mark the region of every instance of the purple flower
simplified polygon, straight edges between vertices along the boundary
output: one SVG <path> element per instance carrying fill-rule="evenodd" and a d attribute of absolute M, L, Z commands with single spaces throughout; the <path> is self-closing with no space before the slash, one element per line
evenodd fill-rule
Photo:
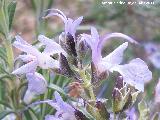
<path fill-rule="evenodd" d="M 13 44 L 13 46 L 14 46 L 22 51 L 28 53 L 25 55 L 21 55 L 17 58 L 23 59 L 22 60 L 27 63 L 26 64 L 17 69 L 12 72 L 12 74 L 19 74 L 30 73 L 34 73 L 36 70 L 37 66 L 41 67 L 43 69 L 55 68 L 59 68 L 59 62 L 56 60 L 55 60 L 49 56 L 49 55 L 44 52 L 40 53 L 42 52 L 39 51 L 33 46 L 24 41 L 20 36 L 15 36 L 16 40 Z"/>
<path fill-rule="evenodd" d="M 39 41 L 46 46 L 43 52 L 44 53 L 49 54 L 47 55 L 52 55 L 57 53 L 60 54 L 61 53 L 66 56 L 67 54 L 62 48 L 59 44 L 48 38 L 43 35 L 39 35 L 38 38 Z"/>
<path fill-rule="evenodd" d="M 148 56 L 147 55 L 148 58 L 155 68 L 160 69 L 160 54 L 158 46 L 154 43 L 148 43 L 144 45 L 145 51 L 146 52 Z"/>
<path fill-rule="evenodd" d="M 144 45 L 144 48 L 147 54 L 150 55 L 158 51 L 158 46 L 154 43 L 148 43 Z"/>
<path fill-rule="evenodd" d="M 63 21 L 65 25 L 65 34 L 67 35 L 69 32 L 75 39 L 75 35 L 77 27 L 79 26 L 83 18 L 82 16 L 75 20 L 71 19 L 72 18 L 67 18 L 62 11 L 61 11 L 57 9 L 49 9 L 51 10 L 48 10 L 52 12 L 50 13 L 46 16 L 43 18 L 47 18 L 52 16 L 56 16 L 60 17 Z"/>
<path fill-rule="evenodd" d="M 128 109 L 126 114 L 127 116 L 127 120 L 137 120 L 136 111 L 134 107 L 132 108 L 129 110 Z"/>
<path fill-rule="evenodd" d="M 160 69 L 160 52 L 158 51 L 154 53 L 149 56 L 148 58 L 151 62 L 155 68 Z"/>
<path fill-rule="evenodd" d="M 47 103 L 57 110 L 55 114 L 56 115 L 47 115 L 45 118 L 45 120 L 76 120 L 75 116 L 74 112 L 75 114 L 75 109 L 71 106 L 65 102 L 63 100 L 58 92 L 56 92 L 54 93 L 55 99 L 55 100 L 48 101 L 44 102 L 46 101 L 43 102 Z"/>
<path fill-rule="evenodd" d="M 84 40 L 88 43 L 92 50 L 92 60 L 94 63 L 95 65 L 101 58 L 102 60 L 101 51 L 103 46 L 105 42 L 107 42 L 110 38 L 117 37 L 123 38 L 127 40 L 132 43 L 136 43 L 137 45 L 137 42 L 131 38 L 126 35 L 125 35 L 121 33 L 113 33 L 107 34 L 101 37 L 99 35 L 96 29 L 97 28 L 91 27 L 91 35 L 86 34 L 82 34 L 82 40 Z M 118 57 L 115 59 L 116 60 Z M 126 44 L 125 46 L 127 46 Z M 122 50 L 121 52 L 123 52 Z"/>
<path fill-rule="evenodd" d="M 155 101 L 156 103 L 160 103 L 160 77 L 157 85 L 155 89 Z"/>
<path fill-rule="evenodd" d="M 123 59 L 123 55 L 125 50 L 128 46 L 128 43 L 126 42 L 121 45 L 111 53 L 105 57 L 102 57 L 101 52 L 103 46 L 105 42 L 109 40 L 109 38 L 116 37 L 120 37 L 128 40 L 129 42 L 138 44 L 137 43 L 137 42 L 131 38 L 121 33 L 113 33 L 107 34 L 102 37 L 99 36 L 97 31 L 96 28 L 92 27 L 91 30 L 91 35 L 83 34 L 82 35 L 82 40 L 84 40 L 88 43 L 92 50 L 92 60 L 95 65 L 100 73 L 107 70 L 108 71 L 112 72 L 115 71 L 119 72 L 123 77 L 124 82 L 125 82 L 133 86 L 135 86 L 135 88 L 141 91 L 144 91 L 144 82 L 148 82 L 152 78 L 152 74 L 148 67 L 143 60 L 142 60 L 138 58 L 132 60 L 129 64 L 121 65 L 120 65 Z"/>
<path fill-rule="evenodd" d="M 28 83 L 28 88 L 25 94 L 24 98 L 24 102 L 28 104 L 29 103 L 30 103 L 32 99 L 35 95 L 39 95 L 44 93 L 47 89 L 47 82 L 44 77 L 40 74 L 36 72 L 34 73 L 27 73 L 26 76 Z"/>

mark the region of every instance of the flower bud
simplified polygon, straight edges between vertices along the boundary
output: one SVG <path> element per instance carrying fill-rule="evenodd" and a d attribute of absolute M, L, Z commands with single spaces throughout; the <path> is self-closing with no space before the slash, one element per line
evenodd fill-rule
<path fill-rule="evenodd" d="M 122 76 L 118 76 L 116 80 L 115 87 L 119 89 L 121 89 L 123 86 L 123 77 Z"/>
<path fill-rule="evenodd" d="M 70 33 L 64 34 L 66 33 L 62 33 L 59 38 L 60 42 L 60 44 L 65 51 L 71 56 L 72 56 L 76 57 L 77 55 L 75 47 L 75 42 L 73 37 Z"/>
<path fill-rule="evenodd" d="M 132 95 L 130 90 L 125 83 L 125 85 L 123 85 L 123 78 L 120 76 L 119 76 L 116 81 L 114 91 L 113 89 L 112 95 L 113 99 L 112 102 L 112 106 L 113 112 L 117 113 L 125 110 L 132 104 Z"/>
<path fill-rule="evenodd" d="M 72 77 L 74 74 L 70 67 L 66 58 L 61 52 L 60 55 L 60 74 L 61 74 L 68 77 Z"/>
<path fill-rule="evenodd" d="M 76 109 L 75 112 L 75 116 L 77 120 L 89 120 L 82 112 Z"/>
<path fill-rule="evenodd" d="M 100 86 L 102 82 L 102 80 L 106 79 L 108 76 L 108 72 L 107 71 L 101 72 L 103 73 L 98 73 L 98 72 L 93 62 L 91 63 L 92 77 L 92 84 L 96 87 Z"/>
<path fill-rule="evenodd" d="M 117 88 L 114 88 L 114 89 L 112 93 L 113 100 L 112 101 L 112 106 L 113 112 L 117 113 L 122 110 L 122 107 L 120 102 L 122 101 L 122 96 L 120 92 Z"/>
<path fill-rule="evenodd" d="M 96 105 L 95 105 L 99 112 L 102 118 L 107 119 L 108 120 L 110 117 L 110 115 L 107 110 L 105 105 L 105 101 L 99 100 L 97 102 L 96 100 Z"/>
<path fill-rule="evenodd" d="M 76 48 L 78 56 L 78 57 L 80 60 L 84 60 L 85 59 L 88 52 L 88 48 L 89 48 L 87 43 L 85 43 L 87 42 L 80 39 L 82 38 L 79 38 L 77 44 L 77 48 Z"/>

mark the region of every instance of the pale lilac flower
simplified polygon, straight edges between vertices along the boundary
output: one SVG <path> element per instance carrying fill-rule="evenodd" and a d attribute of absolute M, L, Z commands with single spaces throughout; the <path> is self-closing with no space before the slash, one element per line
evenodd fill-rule
<path fill-rule="evenodd" d="M 75 35 L 77 27 L 79 26 L 82 21 L 83 17 L 82 16 L 75 20 L 71 19 L 72 18 L 67 18 L 65 14 L 64 16 L 64 13 L 61 11 L 57 9 L 49 9 L 51 10 L 48 10 L 52 12 L 50 13 L 46 16 L 43 18 L 47 18 L 52 16 L 56 16 L 60 17 L 63 21 L 65 25 L 65 31 L 64 29 L 66 36 L 68 33 L 70 34 L 74 37 L 72 38 L 75 38 Z"/>
<path fill-rule="evenodd" d="M 129 110 L 127 110 L 126 114 L 127 116 L 127 120 L 137 120 L 137 117 L 135 108 L 134 107 Z"/>
<path fill-rule="evenodd" d="M 151 61 L 151 62 L 155 68 L 160 69 L 160 52 L 156 52 L 152 54 L 147 58 Z"/>
<path fill-rule="evenodd" d="M 156 103 L 160 103 L 160 77 L 157 85 L 155 89 L 155 101 Z"/>
<path fill-rule="evenodd" d="M 106 70 L 111 72 L 116 71 L 120 73 L 123 77 L 124 82 L 125 82 L 133 86 L 135 86 L 135 88 L 141 91 L 144 91 L 144 82 L 148 82 L 152 78 L 152 74 L 148 67 L 142 59 L 137 58 L 133 60 L 128 64 L 122 65 L 118 65 L 121 64 L 123 58 L 123 54 L 125 50 L 128 46 L 128 43 L 126 42 L 121 45 L 111 53 L 105 57 L 103 58 L 101 54 L 101 51 L 104 44 L 109 38 L 116 37 L 120 37 L 128 40 L 129 42 L 138 44 L 137 43 L 137 42 L 131 38 L 123 34 L 119 33 L 114 33 L 108 34 L 103 37 L 100 37 L 98 34 L 97 30 L 93 27 L 91 29 L 91 35 L 83 34 L 82 36 L 82 40 L 85 40 L 90 46 L 92 50 L 92 60 L 93 62 L 96 66 L 98 70 L 99 71 L 101 72 L 106 71 Z"/>
<path fill-rule="evenodd" d="M 43 35 L 39 35 L 38 38 L 38 39 L 41 43 L 45 45 L 45 49 L 44 49 L 43 53 L 45 53 L 49 55 L 52 55 L 57 53 L 60 54 L 61 53 L 66 56 L 67 54 L 58 43 L 57 43 L 51 39 L 48 38 Z"/>
<path fill-rule="evenodd" d="M 160 52 L 158 46 L 154 43 L 148 43 L 144 45 L 145 51 L 147 53 L 147 57 L 151 63 L 152 63 L 155 68 L 160 69 Z"/>
<path fill-rule="evenodd" d="M 113 33 L 107 34 L 101 37 L 99 35 L 96 29 L 97 28 L 91 27 L 91 35 L 86 34 L 82 34 L 82 40 L 84 40 L 88 43 L 92 50 L 92 60 L 94 63 L 95 65 L 101 58 L 102 60 L 101 51 L 101 50 L 103 46 L 105 43 L 106 42 L 111 38 L 118 37 L 125 39 L 132 43 L 136 43 L 137 45 L 137 42 L 131 38 L 126 35 L 125 35 L 121 33 Z M 127 47 L 127 43 L 124 43 L 126 44 L 122 46 L 123 48 L 121 49 L 125 50 L 124 48 Z M 117 61 L 117 57 L 116 59 L 113 59 Z M 122 53 L 121 54 L 124 52 L 122 51 L 121 51 Z M 122 57 L 122 55 L 119 56 Z"/>
<path fill-rule="evenodd" d="M 45 118 L 45 120 L 76 120 L 75 113 L 75 109 L 70 105 L 63 101 L 63 100 L 58 92 L 56 92 L 54 93 L 55 99 L 56 100 L 48 101 L 47 102 L 47 103 L 57 110 L 55 114 L 56 115 L 47 115 Z"/>
<path fill-rule="evenodd" d="M 44 77 L 40 74 L 36 72 L 34 73 L 27 73 L 26 76 L 28 83 L 28 88 L 25 94 L 24 98 L 24 102 L 28 104 L 29 103 L 31 102 L 32 98 L 36 96 L 37 95 L 43 94 L 47 89 L 47 82 Z"/>
<path fill-rule="evenodd" d="M 150 55 L 158 51 L 158 48 L 156 44 L 154 43 L 148 43 L 144 45 L 145 52 L 149 55 Z"/>
<path fill-rule="evenodd" d="M 17 69 L 12 72 L 14 74 L 20 74 L 29 73 L 33 73 L 37 70 L 36 69 L 38 66 L 42 68 L 43 69 L 55 68 L 59 68 L 59 62 L 51 57 L 47 54 L 42 52 L 42 53 L 39 51 L 33 46 L 24 41 L 20 36 L 15 36 L 16 40 L 13 44 L 13 46 L 14 46 L 22 51 L 28 53 L 25 55 L 20 55 L 18 58 L 22 59 L 24 62 L 28 62 L 26 64 Z"/>

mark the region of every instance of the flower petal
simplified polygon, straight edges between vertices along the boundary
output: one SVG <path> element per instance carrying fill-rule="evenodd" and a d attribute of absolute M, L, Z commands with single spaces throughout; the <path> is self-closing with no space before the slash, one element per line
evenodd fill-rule
<path fill-rule="evenodd" d="M 74 20 L 73 24 L 73 28 L 77 28 L 79 26 L 83 19 L 83 16 L 79 17 L 78 19 Z"/>
<path fill-rule="evenodd" d="M 155 101 L 156 103 L 160 102 L 160 77 L 157 85 L 156 84 L 155 93 Z"/>
<path fill-rule="evenodd" d="M 46 45 L 45 49 L 44 49 L 43 53 L 45 53 L 49 55 L 52 55 L 58 53 L 63 53 L 64 55 L 68 55 L 66 53 L 59 44 L 48 38 L 43 35 L 39 35 L 38 38 L 38 40 L 44 44 L 45 45 Z"/>
<path fill-rule="evenodd" d="M 15 75 L 20 74 L 31 73 L 36 71 L 37 65 L 37 61 L 35 60 L 33 61 L 32 61 L 28 63 L 13 71 L 12 74 L 17 74 Z"/>
<path fill-rule="evenodd" d="M 32 98 L 35 98 L 36 94 L 35 93 L 28 90 L 27 90 L 24 96 L 23 101 L 27 104 L 32 103 L 30 102 L 34 99 Z"/>
<path fill-rule="evenodd" d="M 26 52 L 28 54 L 35 55 L 33 56 L 38 56 L 39 53 L 40 55 L 40 52 L 34 47 L 30 45 L 25 45 L 20 43 L 16 41 L 13 43 L 13 47 L 14 46 L 22 51 Z"/>
<path fill-rule="evenodd" d="M 47 83 L 44 77 L 40 74 L 36 72 L 34 73 L 28 73 L 27 72 L 26 77 L 28 81 L 28 88 L 23 99 L 26 104 L 29 104 L 36 95 L 39 95 L 44 93 L 47 89 Z"/>
<path fill-rule="evenodd" d="M 120 64 L 122 61 L 124 52 L 128 46 L 128 42 L 126 42 L 124 43 L 117 48 L 111 53 L 102 59 L 102 61 L 107 62 L 113 64 Z"/>
<path fill-rule="evenodd" d="M 66 23 L 67 20 L 60 14 L 58 13 L 50 13 L 46 16 L 42 18 L 46 18 L 45 19 L 53 16 L 57 16 L 61 18 L 64 23 Z"/>
<path fill-rule="evenodd" d="M 26 75 L 28 82 L 28 90 L 35 93 L 37 95 L 43 94 L 47 89 L 47 82 L 44 77 L 40 74 L 36 72 L 34 73 L 30 73 L 26 74 Z"/>
<path fill-rule="evenodd" d="M 92 48 L 90 49 L 94 48 L 94 41 L 93 43 L 91 35 L 85 34 L 81 34 L 81 39 L 79 40 L 84 41 Z"/>
<path fill-rule="evenodd" d="M 50 13 L 56 13 L 60 15 L 66 20 L 67 20 L 67 18 L 65 14 L 61 11 L 58 9 L 48 9 L 47 12 L 50 11 L 52 12 Z"/>
<path fill-rule="evenodd" d="M 77 27 L 79 26 L 83 19 L 83 16 L 79 17 L 78 19 L 74 20 L 71 26 L 72 29 L 71 30 L 72 35 L 75 35 Z"/>
<path fill-rule="evenodd" d="M 55 90 L 54 94 L 56 102 L 59 104 L 63 103 L 63 100 L 59 93 L 56 91 Z"/>
<path fill-rule="evenodd" d="M 15 59 L 20 59 L 24 62 L 29 62 L 35 59 L 35 56 L 33 56 L 29 54 L 27 55 L 20 55 Z"/>
<path fill-rule="evenodd" d="M 46 115 L 45 118 L 45 120 L 61 120 L 61 119 L 56 117 L 53 115 Z"/>
<path fill-rule="evenodd" d="M 102 44 L 106 41 L 107 41 L 111 38 L 117 37 L 122 38 L 128 41 L 129 42 L 137 44 L 139 43 L 130 37 L 124 34 L 120 33 L 111 33 L 109 34 L 104 35 L 101 39 L 102 39 L 101 44 Z"/>
<path fill-rule="evenodd" d="M 99 35 L 97 29 L 95 27 L 91 27 L 91 32 L 92 40 L 94 43 L 98 43 L 100 38 L 99 39 Z"/>
<path fill-rule="evenodd" d="M 132 62 L 131 60 L 129 64 L 122 65 L 118 65 L 111 68 L 110 71 L 113 72 L 111 71 L 116 71 L 120 73 L 123 77 L 124 82 L 125 82 L 133 86 L 135 86 L 136 90 L 137 88 L 138 90 L 143 92 L 144 90 L 144 83 L 150 81 L 152 78 L 152 74 L 150 70 L 149 71 L 148 67 L 144 61 L 138 58 L 135 59 L 132 60 Z"/>
<path fill-rule="evenodd" d="M 160 52 L 157 52 L 153 53 L 150 57 L 149 55 L 149 59 L 154 66 L 155 67 L 158 69 L 160 69 Z"/>
<path fill-rule="evenodd" d="M 44 53 L 42 53 L 38 56 L 37 60 L 38 58 L 38 66 L 39 66 L 44 69 L 53 68 L 59 68 L 59 61 L 52 58 L 48 55 Z"/>
<path fill-rule="evenodd" d="M 107 42 L 109 40 L 111 39 L 109 38 L 119 37 L 124 39 L 128 41 L 129 42 L 137 44 L 139 43 L 130 37 L 124 34 L 120 33 L 109 33 L 111 34 L 107 34 L 100 38 L 100 42 L 98 43 L 97 48 L 99 50 L 96 50 L 100 53 L 102 49 L 102 48 L 106 41 Z"/>
<path fill-rule="evenodd" d="M 112 67 L 121 63 L 123 58 L 123 54 L 125 50 L 128 46 L 128 42 L 126 42 L 124 43 L 117 48 L 111 53 L 105 57 L 100 60 L 102 61 L 99 61 L 97 65 L 98 65 L 98 70 L 101 72 L 103 72 L 107 70 L 110 70 Z"/>
<path fill-rule="evenodd" d="M 71 29 L 73 25 L 73 20 L 70 18 L 68 18 L 65 24 L 65 34 L 66 34 L 70 33 L 73 37 L 74 36 L 71 30 Z"/>
<path fill-rule="evenodd" d="M 74 110 L 69 104 L 65 103 L 60 95 L 56 90 L 54 94 L 55 98 L 55 99 L 58 105 L 60 106 L 61 110 L 65 110 L 63 111 L 67 110 L 69 112 L 73 112 Z"/>
<path fill-rule="evenodd" d="M 31 46 L 31 45 L 24 40 L 21 36 L 17 35 L 15 37 L 16 41 L 24 45 Z"/>

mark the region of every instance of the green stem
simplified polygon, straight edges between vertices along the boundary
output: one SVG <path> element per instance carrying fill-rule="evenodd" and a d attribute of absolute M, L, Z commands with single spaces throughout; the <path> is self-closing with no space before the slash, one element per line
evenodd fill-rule
<path fill-rule="evenodd" d="M 89 92 L 89 96 L 90 94 L 91 100 L 92 100 L 96 102 L 96 98 L 94 93 L 93 88 L 91 84 L 91 80 L 88 80 L 85 74 L 85 70 L 80 70 L 79 73 L 81 77 L 84 82 L 85 87 Z M 98 111 L 95 111 L 94 108 L 90 107 L 90 112 L 95 116 L 97 120 L 100 119 L 98 120 L 103 120 L 103 119 Z"/>
<path fill-rule="evenodd" d="M 89 91 L 90 96 L 92 100 L 96 100 L 96 98 L 94 94 L 93 87 L 90 85 L 88 89 Z"/>
<path fill-rule="evenodd" d="M 22 116 L 21 113 L 16 115 L 16 120 L 22 120 Z"/>

